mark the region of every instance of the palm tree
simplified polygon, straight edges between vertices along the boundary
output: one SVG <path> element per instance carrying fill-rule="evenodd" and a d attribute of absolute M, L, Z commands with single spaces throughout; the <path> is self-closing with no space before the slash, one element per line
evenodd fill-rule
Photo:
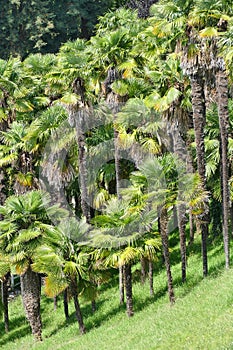
<path fill-rule="evenodd" d="M 33 187 L 37 188 L 37 182 L 36 178 L 39 174 L 36 174 L 35 150 L 38 145 L 35 144 L 35 138 L 29 142 L 23 139 L 27 132 L 27 128 L 38 112 L 41 112 L 44 108 L 50 104 L 50 98 L 46 95 L 45 90 L 47 86 L 44 79 L 45 75 L 55 62 L 55 56 L 51 55 L 44 56 L 40 55 L 30 55 L 24 62 L 16 61 L 11 62 L 10 59 L 5 66 L 6 73 L 2 69 L 2 83 L 8 91 L 2 110 L 5 110 L 5 119 L 7 122 L 1 133 L 1 140 L 2 162 L 1 166 L 6 167 L 10 165 L 12 170 L 10 179 L 8 178 L 13 187 L 14 192 L 20 194 L 25 192 L 27 188 Z M 14 74 L 10 72 L 14 69 Z M 33 146 L 29 143 L 32 142 Z"/>
<path fill-rule="evenodd" d="M 8 61 L 0 60 L 0 70 L 1 74 L 0 89 L 0 116 L 1 114 L 0 131 L 1 133 L 6 131 L 10 126 L 13 121 L 23 113 L 31 113 L 33 109 L 32 105 L 29 98 L 29 92 L 23 79 L 22 62 L 17 58 L 10 58 Z M 12 189 L 11 185 L 12 181 L 11 175 L 9 176 L 9 165 L 13 159 L 13 157 L 15 161 L 15 151 L 10 149 L 10 145 L 8 145 L 8 158 L 7 162 L 2 161 L 1 168 L 1 196 L 0 203 L 3 204 L 6 196 Z M 1 148 L 5 146 L 1 136 Z M 1 157 L 3 161 L 6 154 Z"/>
<path fill-rule="evenodd" d="M 125 293 L 126 297 L 126 304 L 127 314 L 130 318 L 133 314 L 132 276 L 131 268 L 134 261 L 139 260 L 142 255 L 142 247 L 138 247 L 134 244 L 140 235 L 137 231 L 140 225 L 141 219 L 138 215 L 137 210 L 132 215 L 133 209 L 130 205 L 128 200 L 112 198 L 105 205 L 104 210 L 104 214 L 95 216 L 92 221 L 95 224 L 96 228 L 90 231 L 90 237 L 89 235 L 88 245 L 96 248 L 100 252 L 100 256 L 105 255 L 105 262 L 106 266 L 111 266 L 116 268 L 123 267 Z M 104 254 L 101 255 L 102 251 Z"/>
<path fill-rule="evenodd" d="M 118 70 L 114 66 L 108 70 L 108 75 L 104 83 L 105 91 L 108 92 L 106 96 L 106 101 L 110 108 L 113 114 L 113 120 L 115 124 L 117 111 L 119 113 L 120 106 L 123 101 L 120 96 L 112 91 L 111 84 L 117 81 L 120 77 Z M 124 277 L 125 279 L 125 288 L 127 284 L 128 291 L 127 292 L 129 296 L 133 293 L 130 289 L 131 277 L 131 269 L 129 265 L 128 267 L 119 265 L 119 283 L 120 303 L 121 306 L 124 302 Z M 119 139 L 118 132 L 115 125 L 114 129 L 114 144 L 115 168 L 116 190 L 117 197 L 120 201 L 121 198 L 120 189 L 120 164 L 119 143 Z M 129 305 L 129 308 L 132 309 L 132 305 Z M 133 298 L 129 297 L 127 298 L 131 300 Z M 126 273 L 128 277 L 124 274 Z"/>
<path fill-rule="evenodd" d="M 9 259 L 10 265 L 16 268 L 17 273 L 19 273 L 21 278 L 21 283 L 22 297 L 26 315 L 31 327 L 34 336 L 36 340 L 42 340 L 42 327 L 40 311 L 40 296 L 41 282 L 39 274 L 33 271 L 32 266 L 34 261 L 35 251 L 44 241 L 48 244 L 53 244 L 57 237 L 55 228 L 49 224 L 48 215 L 53 216 L 59 215 L 64 218 L 65 213 L 57 206 L 47 206 L 46 210 L 44 205 L 49 203 L 49 197 L 39 191 L 32 191 L 20 196 L 11 196 L 7 198 L 5 205 L 0 207 L 0 211 L 3 219 L 0 223 L 0 242 L 1 254 Z"/>
<path fill-rule="evenodd" d="M 182 180 L 182 178 L 187 171 L 186 164 L 186 160 L 187 156 L 185 153 L 186 148 L 184 142 L 182 142 L 177 126 L 173 125 L 172 128 L 172 135 L 173 139 L 174 151 L 175 155 L 177 155 L 177 161 L 176 168 L 178 172 L 179 176 L 178 181 L 178 188 L 177 209 L 178 223 L 180 238 L 181 265 L 182 282 L 186 282 L 186 264 L 187 260 L 186 253 L 186 225 L 187 221 L 186 214 L 186 205 L 183 200 L 182 194 L 185 190 L 185 185 Z"/>
<path fill-rule="evenodd" d="M 207 66 L 207 73 L 209 77 L 215 77 L 215 84 L 217 95 L 216 102 L 218 106 L 218 112 L 220 132 L 221 168 L 221 177 L 223 225 L 223 236 L 225 256 L 225 262 L 226 268 L 229 268 L 230 261 L 229 252 L 230 254 L 229 245 L 229 187 L 228 182 L 229 178 L 228 161 L 228 130 L 229 126 L 228 105 L 228 79 L 226 71 L 224 59 L 219 48 L 219 34 L 227 31 L 229 16 L 233 15 L 232 6 L 232 2 L 221 1 L 216 4 L 214 4 L 209 1 L 202 2 L 198 0 L 195 3 L 195 7 L 190 15 L 193 26 L 198 28 L 200 37 L 205 39 L 206 47 L 209 51 L 206 50 L 205 55 L 205 63 Z"/>
<path fill-rule="evenodd" d="M 69 42 L 62 46 L 58 55 L 58 65 L 50 75 L 49 79 L 52 89 L 54 84 L 57 94 L 61 94 L 60 99 L 60 103 L 66 108 L 68 115 L 68 121 L 71 128 L 74 128 L 76 135 L 76 139 L 78 147 L 79 184 L 81 197 L 81 205 L 82 213 L 85 217 L 88 223 L 90 222 L 91 214 L 89 197 L 87 184 L 88 168 L 87 170 L 86 131 L 88 131 L 88 122 L 92 113 L 91 104 L 89 100 L 88 80 L 87 76 L 91 73 L 88 72 L 89 68 L 87 63 L 86 44 L 83 40 L 78 40 L 73 43 Z M 61 70 L 61 74 L 57 73 Z"/>
<path fill-rule="evenodd" d="M 175 47 L 176 51 L 181 51 L 181 66 L 185 75 L 189 76 L 192 96 L 192 114 L 196 145 L 197 165 L 198 172 L 203 184 L 203 190 L 206 191 L 206 174 L 204 140 L 204 129 L 206 121 L 206 108 L 204 88 L 204 81 L 206 65 L 206 51 L 204 54 L 203 49 L 202 41 L 198 34 L 198 30 L 193 26 L 191 21 L 188 21 L 188 17 L 195 4 L 191 1 L 182 2 L 178 0 L 175 5 L 170 1 L 165 0 L 153 6 L 153 10 L 159 23 L 156 26 L 155 32 L 159 34 L 159 30 L 164 31 L 165 28 L 173 28 L 176 38 Z M 203 276 L 206 276 L 208 272 L 207 251 L 208 224 L 209 218 L 208 206 L 206 202 L 205 210 L 199 217 L 201 227 L 202 237 Z M 168 44 L 172 43 L 171 39 Z"/>
<path fill-rule="evenodd" d="M 167 275 L 169 297 L 171 304 L 175 301 L 172 280 L 170 258 L 169 250 L 168 227 L 169 216 L 171 215 L 173 205 L 178 202 L 179 205 L 189 206 L 193 208 L 193 213 L 197 213 L 199 214 L 205 210 L 204 203 L 208 197 L 207 193 L 202 191 L 199 175 L 183 173 L 180 179 L 178 177 L 176 163 L 177 165 L 177 158 L 171 154 L 166 154 L 161 157 L 151 157 L 143 161 L 143 162 L 139 167 L 139 173 L 134 172 L 134 176 L 138 176 L 142 184 L 142 180 L 144 177 L 144 184 L 147 179 L 148 187 L 147 192 L 145 195 L 150 209 L 152 217 L 149 214 L 150 222 L 154 222 L 158 216 L 160 219 L 160 228 L 164 259 Z M 182 196 L 180 196 L 177 186 L 178 182 L 182 180 L 183 186 Z"/>
<path fill-rule="evenodd" d="M 124 93 L 122 96 L 115 91 L 114 90 L 113 85 L 117 83 L 122 77 L 122 71 L 118 69 L 121 63 L 125 62 L 128 56 L 129 51 L 133 47 L 134 37 L 129 30 L 128 17 L 128 11 L 122 11 L 122 15 L 121 19 L 123 25 L 116 24 L 116 30 L 111 30 L 110 33 L 103 27 L 103 23 L 107 20 L 103 18 L 98 27 L 97 34 L 93 39 L 91 48 L 88 50 L 94 50 L 94 55 L 92 59 L 95 68 L 98 66 L 100 78 L 105 75 L 107 70 L 107 76 L 102 84 L 103 92 L 106 102 L 113 116 L 114 132 L 114 151 L 115 169 L 116 193 L 119 201 L 121 197 L 120 190 L 120 179 L 121 173 L 120 166 L 119 139 L 116 121 L 116 115 L 127 98 Z M 124 300 L 124 267 L 119 264 L 119 282 L 120 304 L 123 304 Z M 137 33 L 137 28 L 133 30 Z"/>
<path fill-rule="evenodd" d="M 82 253 L 77 241 L 85 240 L 85 237 L 89 229 L 89 226 L 86 222 L 85 218 L 78 222 L 73 217 L 59 225 L 59 243 L 56 247 L 52 247 L 45 244 L 37 249 L 33 267 L 35 271 L 42 272 L 46 275 L 45 282 L 45 292 L 48 296 L 53 297 L 68 289 L 69 289 L 74 301 L 75 311 L 76 316 L 79 326 L 80 333 L 82 334 L 86 333 L 86 329 L 84 323 L 79 301 L 79 294 L 81 290 L 80 286 L 82 279 L 86 274 L 86 270 L 82 258 Z M 67 315 L 67 309 L 66 311 L 66 317 Z"/>
<path fill-rule="evenodd" d="M 149 168 L 144 161 L 140 168 L 142 173 L 134 172 L 133 177 L 135 179 L 134 183 L 138 184 L 139 188 L 131 186 L 122 192 L 123 196 L 120 200 L 116 198 L 110 200 L 107 204 L 105 210 L 105 214 L 96 216 L 93 221 L 98 226 L 95 230 L 91 232 L 93 238 L 90 244 L 95 246 L 104 248 L 109 250 L 108 256 L 106 262 L 112 266 L 124 266 L 124 274 L 126 297 L 127 316 L 132 316 L 133 312 L 132 287 L 131 274 L 131 266 L 133 262 L 146 257 L 150 263 L 150 292 L 153 296 L 153 286 L 152 261 L 153 261 L 159 246 L 158 239 L 150 238 L 150 234 L 147 234 L 148 227 L 152 230 L 151 224 L 154 218 L 154 204 L 151 199 L 149 204 L 142 198 L 150 198 L 157 190 L 147 193 L 142 192 L 141 186 L 145 186 L 147 178 L 143 171 L 144 169 L 143 164 L 146 167 L 150 176 L 150 182 L 152 176 L 157 179 L 158 177 L 154 167 Z M 166 253 L 167 268 L 170 269 L 169 260 L 169 251 L 165 249 L 169 245 L 165 238 L 167 235 L 167 229 L 165 229 L 166 234 L 162 236 L 165 242 L 164 249 Z M 159 188 L 159 192 L 163 191 Z M 169 279 L 169 287 L 171 284 Z M 148 213 L 143 215 L 142 213 Z"/>
<path fill-rule="evenodd" d="M 148 158 L 139 168 L 140 172 L 147 180 L 149 184 L 148 193 L 149 200 L 152 207 L 152 214 L 154 211 L 153 207 L 159 208 L 157 213 L 160 219 L 160 228 L 163 251 L 164 260 L 167 274 L 168 288 L 169 300 L 172 305 L 175 301 L 171 270 L 170 258 L 168 236 L 168 220 L 169 222 L 168 210 L 172 196 L 172 192 L 167 189 L 165 177 L 166 170 L 162 167 L 162 163 L 155 158 Z"/>

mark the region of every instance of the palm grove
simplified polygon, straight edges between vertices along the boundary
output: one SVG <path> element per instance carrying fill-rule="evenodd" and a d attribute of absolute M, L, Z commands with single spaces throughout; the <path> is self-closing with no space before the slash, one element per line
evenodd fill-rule
<path fill-rule="evenodd" d="M 116 275 L 119 279 L 119 304 L 126 304 L 127 316 L 133 316 L 132 267 L 141 264 L 142 283 L 148 270 L 150 294 L 154 295 L 153 270 L 156 263 L 162 260 L 166 270 L 169 301 L 172 305 L 175 300 L 169 253 L 169 231 L 178 228 L 180 243 L 181 277 L 183 284 L 186 280 L 187 244 L 193 244 L 195 231 L 201 234 L 203 277 L 208 275 L 208 243 L 222 233 L 226 268 L 230 266 L 230 241 L 232 221 L 231 195 L 232 173 L 231 159 L 233 150 L 232 129 L 232 23 L 233 3 L 229 1 L 170 1 L 162 0 L 151 6 L 149 18 L 145 13 L 138 17 L 137 11 L 123 8 L 100 17 L 94 35 L 87 39 L 77 39 L 63 43 L 57 53 L 33 53 L 22 59 L 14 56 L 0 60 L 0 121 L 1 135 L 0 152 L 1 182 L 0 261 L 5 329 L 9 329 L 7 297 L 7 283 L 11 272 L 20 275 L 22 297 L 26 316 L 36 340 L 42 340 L 42 325 L 40 309 L 41 285 L 47 295 L 54 298 L 63 293 L 65 316 L 69 317 L 68 295 L 72 296 L 80 333 L 86 332 L 79 301 L 80 295 L 86 295 L 95 313 L 98 287 Z"/>

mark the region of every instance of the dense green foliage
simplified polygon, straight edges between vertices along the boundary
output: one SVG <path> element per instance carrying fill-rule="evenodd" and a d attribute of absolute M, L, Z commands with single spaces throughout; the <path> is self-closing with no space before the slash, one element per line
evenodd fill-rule
<path fill-rule="evenodd" d="M 0 261 L 5 327 L 8 331 L 7 296 L 6 285 L 9 273 L 19 273 L 21 280 L 21 289 L 25 312 L 35 339 L 41 341 L 43 332 L 40 307 L 41 277 L 47 297 L 64 298 L 65 319 L 69 320 L 68 300 L 72 297 L 79 330 L 82 335 L 90 331 L 89 304 L 80 304 L 81 296 L 89 303 L 98 320 L 98 293 L 103 293 L 118 280 L 120 310 L 124 308 L 130 318 L 154 299 L 156 288 L 154 272 L 161 273 L 162 293 L 167 291 L 171 305 L 202 277 L 208 277 L 216 268 L 211 257 L 218 251 L 222 267 L 223 253 L 227 271 L 231 265 L 233 157 L 232 33 L 233 29 L 233 3 L 222 0 L 217 2 L 193 0 L 181 1 L 162 0 L 152 6 L 150 17 L 125 8 L 100 16 L 94 35 L 89 38 L 89 30 L 103 9 L 102 2 L 90 2 L 78 10 L 73 2 L 72 12 L 63 4 L 47 1 L 41 2 L 40 13 L 45 15 L 34 20 L 38 28 L 26 19 L 26 9 L 20 1 L 12 1 L 14 11 L 22 11 L 23 16 L 17 17 L 18 27 L 23 35 L 21 56 L 0 60 L 0 183 Z M 139 270 L 142 286 L 148 276 L 150 296 L 139 303 L 133 287 L 135 268 Z M 51 46 L 56 27 L 61 26 L 58 52 L 45 54 L 46 45 Z M 72 40 L 75 27 L 73 15 L 78 16 L 83 38 Z M 39 49 L 37 54 L 31 46 L 24 52 L 29 32 Z M 61 17 L 62 11 L 69 25 L 69 33 L 63 30 Z M 119 306 L 116 300 L 114 306 L 109 313 L 113 315 Z M 95 18 L 84 12 L 95 9 Z M 111 2 L 107 6 L 119 6 L 119 2 Z M 177 266 L 182 268 L 177 276 Z M 136 1 L 139 7 L 143 1 Z M 12 47 L 12 52 L 19 50 Z"/>

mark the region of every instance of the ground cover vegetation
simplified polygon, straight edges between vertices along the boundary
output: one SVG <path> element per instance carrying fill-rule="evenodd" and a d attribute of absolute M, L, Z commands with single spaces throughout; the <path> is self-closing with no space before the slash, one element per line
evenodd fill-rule
<path fill-rule="evenodd" d="M 196 243 L 190 251 L 189 262 L 187 273 L 187 282 L 182 285 L 180 270 L 180 262 L 178 258 L 179 244 L 179 235 L 177 230 L 169 237 L 172 248 L 171 257 L 176 297 L 176 302 L 171 308 L 167 301 L 166 273 L 163 266 L 162 261 L 156 265 L 154 282 L 155 294 L 152 298 L 149 292 L 149 282 L 148 277 L 142 286 L 139 271 L 140 265 L 135 266 L 133 270 L 133 289 L 135 305 L 135 317 L 127 318 L 124 306 L 119 306 L 118 295 L 118 282 L 117 278 L 100 287 L 97 302 L 97 311 L 93 314 L 90 302 L 81 297 L 80 302 L 87 330 L 85 336 L 79 337 L 73 302 L 69 302 L 69 320 L 65 319 L 62 294 L 58 299 L 56 310 L 52 299 L 45 296 L 42 289 L 41 315 L 43 326 L 43 342 L 35 343 L 30 333 L 30 329 L 26 320 L 20 296 L 10 302 L 10 332 L 5 334 L 3 322 L 0 329 L 1 335 L 0 345 L 2 349 L 47 349 L 51 348 L 60 349 L 80 349 L 95 348 L 97 343 L 99 348 L 104 350 L 109 348 L 120 349 L 124 346 L 127 349 L 196 349 L 200 348 L 211 349 L 232 349 L 232 343 L 232 270 L 224 271 L 224 257 L 222 240 L 216 240 L 208 251 L 209 263 L 211 274 L 204 280 L 202 274 L 199 244 L 200 246 L 200 236 L 196 239 Z"/>
<path fill-rule="evenodd" d="M 228 287 L 231 261 L 230 251 L 233 217 L 232 204 L 232 155 L 233 151 L 232 128 L 233 113 L 232 92 L 232 55 L 233 1 L 172 1 L 162 0 L 152 5 L 150 10 L 140 1 L 128 2 L 128 8 L 121 7 L 100 17 L 94 35 L 64 42 L 56 53 L 32 53 L 0 60 L 0 171 L 0 217 L 0 272 L 2 283 L 2 307 L 5 331 L 9 333 L 8 286 L 10 273 L 19 275 L 24 308 L 33 336 L 38 343 L 42 341 L 44 329 L 41 320 L 41 289 L 50 298 L 54 298 L 54 307 L 63 299 L 65 318 L 69 326 L 69 299 L 73 300 L 74 312 L 81 336 L 90 331 L 90 321 L 98 318 L 100 294 L 108 293 L 108 287 L 117 282 L 120 289 L 117 304 L 110 313 L 126 308 L 127 317 L 139 320 L 137 313 L 147 302 L 142 300 L 134 295 L 133 281 L 137 270 L 143 287 L 148 276 L 150 308 L 157 299 L 154 284 L 164 265 L 163 283 L 166 287 L 170 304 L 174 305 L 185 290 L 205 287 L 205 278 L 213 272 L 215 250 L 223 251 L 226 273 L 220 277 Z M 195 275 L 189 280 L 188 270 L 198 256 L 198 263 L 194 264 Z M 178 232 L 179 250 L 173 239 Z M 210 290 L 215 282 L 213 277 L 208 280 Z M 90 303 L 79 304 L 81 296 Z M 44 307 L 50 299 L 43 298 Z M 173 273 L 175 263 L 176 278 Z"/>

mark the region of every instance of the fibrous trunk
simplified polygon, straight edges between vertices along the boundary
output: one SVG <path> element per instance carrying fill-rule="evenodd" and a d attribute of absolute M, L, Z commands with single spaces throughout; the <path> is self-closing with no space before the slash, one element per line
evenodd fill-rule
<path fill-rule="evenodd" d="M 106 97 L 106 102 L 110 109 L 113 115 L 114 129 L 114 154 L 115 170 L 116 192 L 118 200 L 122 199 L 121 198 L 120 187 L 120 162 L 119 141 L 119 134 L 115 124 L 116 120 L 116 113 L 118 113 L 120 108 L 120 100 L 118 95 L 112 91 L 111 84 L 116 81 L 120 77 L 117 68 L 111 67 L 108 71 L 107 77 L 104 82 Z M 123 278 L 124 272 L 124 267 L 119 265 L 119 281 L 120 305 L 124 304 L 124 282 Z"/>
<path fill-rule="evenodd" d="M 190 232 L 189 243 L 187 244 L 191 245 L 194 241 L 194 224 L 192 210 L 190 207 L 189 212 L 189 228 L 190 226 L 189 230 Z"/>
<path fill-rule="evenodd" d="M 153 296 L 154 296 L 154 292 L 153 281 L 153 263 L 150 259 L 149 261 L 149 279 L 150 291 L 150 295 Z"/>
<path fill-rule="evenodd" d="M 198 173 L 201 179 L 202 183 L 203 190 L 207 189 L 206 188 L 206 177 L 205 173 L 206 169 L 205 160 L 204 130 L 206 120 L 206 112 L 204 90 L 204 85 L 203 78 L 197 73 L 191 77 L 192 100 L 193 118 L 194 129 L 195 135 L 196 148 L 197 164 Z M 209 219 L 208 204 L 204 202 L 203 211 L 198 217 L 200 224 L 202 239 L 202 248 L 203 270 L 203 275 L 207 276 L 208 272 L 207 249 L 208 225 Z"/>
<path fill-rule="evenodd" d="M 88 172 L 86 162 L 86 149 L 85 134 L 85 130 L 83 130 L 83 126 L 87 122 L 84 120 L 88 117 L 86 108 L 85 108 L 78 110 L 77 114 L 76 125 L 75 123 L 77 137 L 78 149 L 79 172 L 80 181 L 81 201 L 81 206 L 83 214 L 86 218 L 86 220 L 89 224 L 91 216 L 90 213 L 90 208 L 88 199 L 87 178 Z"/>
<path fill-rule="evenodd" d="M 216 84 L 218 95 L 218 111 L 220 132 L 221 158 L 221 178 L 222 200 L 223 224 L 223 236 L 225 256 L 225 264 L 226 268 L 229 268 L 230 264 L 229 235 L 229 227 L 228 229 L 229 221 L 229 205 L 228 170 L 228 127 L 229 123 L 228 110 L 228 82 L 226 74 L 225 69 L 221 69 L 218 71 Z"/>
<path fill-rule="evenodd" d="M 181 138 L 178 128 L 175 123 L 172 127 L 173 142 L 174 148 L 174 153 L 176 154 L 177 158 L 178 183 L 178 193 L 177 216 L 178 224 L 180 240 L 181 265 L 182 282 L 186 282 L 186 225 L 187 221 L 186 216 L 186 207 L 185 203 L 183 199 L 183 193 L 185 192 L 185 188 L 186 184 L 183 181 L 183 177 L 187 170 L 186 167 L 187 160 L 186 153 L 186 147 L 184 143 Z"/>
<path fill-rule="evenodd" d="M 71 291 L 73 298 L 74 302 L 75 310 L 76 317 L 79 325 L 79 329 L 81 334 L 85 334 L 86 332 L 85 325 L 84 327 L 83 319 L 80 306 L 78 296 L 78 292 L 77 279 L 78 278 L 74 277 L 71 280 Z"/>
<path fill-rule="evenodd" d="M 69 317 L 69 313 L 68 298 L 68 289 L 66 288 L 63 293 L 63 300 L 64 312 L 66 319 L 67 321 Z"/>
<path fill-rule="evenodd" d="M 123 266 L 120 265 L 119 268 L 119 287 L 120 305 L 123 305 L 124 303 L 124 271 Z"/>
<path fill-rule="evenodd" d="M 32 329 L 32 333 L 37 341 L 42 341 L 42 326 L 40 308 L 41 284 L 40 278 L 39 274 L 32 271 L 30 264 L 28 268 L 21 276 L 21 288 L 23 303 L 26 315 Z"/>
<path fill-rule="evenodd" d="M 146 258 L 142 256 L 140 260 L 141 264 L 141 283 L 144 284 L 146 279 L 146 270 L 147 260 Z"/>

